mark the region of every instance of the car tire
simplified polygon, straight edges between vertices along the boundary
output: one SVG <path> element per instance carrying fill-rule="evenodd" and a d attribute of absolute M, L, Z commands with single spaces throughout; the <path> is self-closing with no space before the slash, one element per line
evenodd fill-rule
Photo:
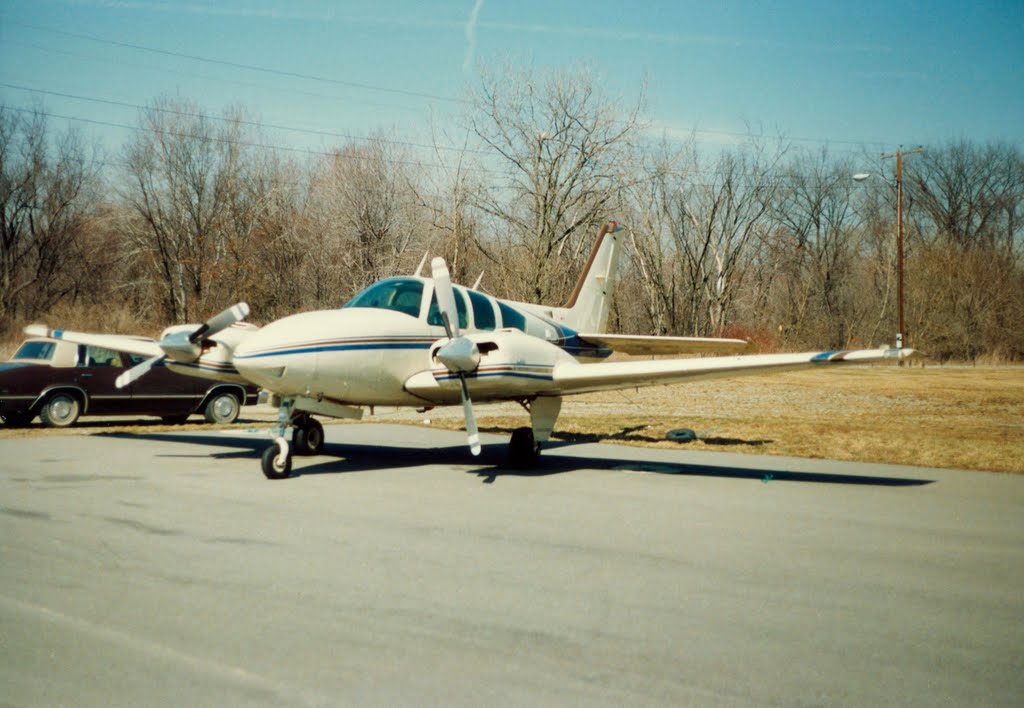
<path fill-rule="evenodd" d="M 216 424 L 229 424 L 233 423 L 238 419 L 240 412 L 240 405 L 239 400 L 235 395 L 225 392 L 214 393 L 207 403 L 204 409 L 204 417 L 209 423 Z"/>
<path fill-rule="evenodd" d="M 69 393 L 60 392 L 50 396 L 41 408 L 39 415 L 44 426 L 49 427 L 62 428 L 69 427 L 76 422 L 81 412 L 81 404 L 78 398 Z"/>
<path fill-rule="evenodd" d="M 28 412 L 19 412 L 17 413 L 8 413 L 1 416 L 6 426 L 13 428 L 27 427 L 34 418 L 35 414 Z"/>

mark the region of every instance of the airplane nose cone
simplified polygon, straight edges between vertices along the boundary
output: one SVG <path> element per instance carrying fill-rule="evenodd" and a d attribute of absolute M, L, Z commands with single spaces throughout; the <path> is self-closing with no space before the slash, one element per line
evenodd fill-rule
<path fill-rule="evenodd" d="M 236 348 L 233 358 L 233 363 L 242 376 L 267 389 L 275 390 L 277 384 L 283 377 L 286 367 L 280 355 L 260 344 L 260 333 L 256 333 Z"/>
<path fill-rule="evenodd" d="M 272 392 L 284 395 L 306 395 L 319 389 L 318 373 L 319 355 L 324 342 L 323 332 L 333 329 L 323 318 L 330 316 L 330 311 L 296 314 L 268 324 L 245 339 L 235 350 L 233 362 L 242 375 Z"/>

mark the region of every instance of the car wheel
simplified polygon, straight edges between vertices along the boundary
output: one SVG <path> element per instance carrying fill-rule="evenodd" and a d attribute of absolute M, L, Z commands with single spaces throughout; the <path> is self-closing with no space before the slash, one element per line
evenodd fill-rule
<path fill-rule="evenodd" d="M 240 410 L 240 406 L 238 398 L 234 395 L 229 393 L 217 393 L 210 399 L 205 407 L 204 412 L 205 419 L 210 423 L 219 424 L 229 424 L 235 422 L 239 416 Z"/>
<path fill-rule="evenodd" d="M 62 428 L 71 426 L 76 422 L 80 414 L 81 408 L 80 402 L 74 395 L 67 393 L 57 393 L 48 398 L 40 411 L 40 418 L 44 426 Z"/>
<path fill-rule="evenodd" d="M 25 427 L 30 424 L 35 415 L 30 412 L 19 412 L 17 413 L 8 413 L 1 416 L 5 424 L 9 427 Z"/>

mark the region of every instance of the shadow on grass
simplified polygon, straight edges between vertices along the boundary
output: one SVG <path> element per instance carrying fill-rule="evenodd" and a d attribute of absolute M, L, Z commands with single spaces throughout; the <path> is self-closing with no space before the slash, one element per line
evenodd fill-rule
<path fill-rule="evenodd" d="M 413 468 L 429 465 L 468 467 L 465 473 L 476 475 L 489 485 L 504 477 L 541 477 L 583 470 L 606 470 L 639 471 L 659 474 L 753 480 L 762 482 L 777 481 L 893 487 L 930 485 L 935 480 L 875 474 L 828 473 L 827 466 L 838 463 L 817 460 L 812 463 L 823 467 L 822 471 L 811 472 L 789 469 L 766 457 L 753 458 L 751 467 L 735 464 L 721 465 L 686 462 L 686 451 L 647 450 L 640 448 L 616 447 L 614 455 L 603 456 L 592 450 L 571 451 L 574 442 L 554 442 L 546 445 L 537 467 L 528 469 L 509 466 L 506 460 L 506 445 L 502 443 L 485 444 L 479 457 L 473 457 L 464 444 L 434 447 L 389 444 L 327 443 L 321 455 L 314 457 L 293 457 L 293 478 L 321 474 L 340 474 Z M 217 451 L 180 454 L 156 453 L 161 457 L 182 457 L 213 460 L 252 459 L 255 472 L 259 466 L 259 456 L 270 443 L 265 437 L 223 435 L 213 438 L 207 435 L 183 433 L 137 433 L 120 432 L 100 433 L 98 436 L 221 448 Z M 755 465 L 770 460 L 768 468 Z M 665 462 L 667 456 L 680 459 Z"/>

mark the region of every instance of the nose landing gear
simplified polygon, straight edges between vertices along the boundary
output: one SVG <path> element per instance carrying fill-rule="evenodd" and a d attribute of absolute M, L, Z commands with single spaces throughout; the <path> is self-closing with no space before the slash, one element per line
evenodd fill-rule
<path fill-rule="evenodd" d="M 295 399 L 283 399 L 280 404 L 277 424 L 274 430 L 274 443 L 262 452 L 261 465 L 264 475 L 269 479 L 283 479 L 290 477 L 292 466 L 292 454 L 305 455 L 316 455 L 322 452 L 325 440 L 324 431 L 321 423 L 306 412 L 295 410 Z M 288 439 L 288 430 L 291 429 L 291 445 Z"/>

